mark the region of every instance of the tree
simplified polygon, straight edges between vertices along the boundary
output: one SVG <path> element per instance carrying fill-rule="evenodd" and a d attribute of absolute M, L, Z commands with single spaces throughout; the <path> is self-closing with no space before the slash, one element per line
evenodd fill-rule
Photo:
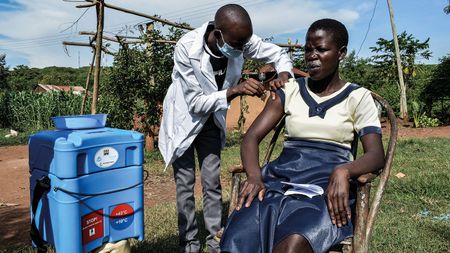
<path fill-rule="evenodd" d="M 45 84 L 58 85 L 83 86 L 85 85 L 86 75 L 88 69 L 87 67 L 81 68 L 57 67 L 53 66 L 51 67 L 47 67 L 40 70 L 40 74 L 39 83 Z"/>
<path fill-rule="evenodd" d="M 34 89 L 38 83 L 56 85 L 85 86 L 86 73 L 88 72 L 88 67 L 77 68 L 59 67 L 51 66 L 53 67 L 46 67 L 41 69 L 35 68 L 30 68 L 24 65 L 17 65 L 14 69 L 9 71 L 8 82 L 7 87 L 14 91 L 25 91 Z"/>
<path fill-rule="evenodd" d="M 431 79 L 422 92 L 421 97 L 425 102 L 425 109 L 428 115 L 432 115 L 433 106 L 437 101 L 441 100 L 441 111 L 439 117 L 445 123 L 449 123 L 448 98 L 450 98 L 450 55 L 440 59 L 440 63 L 434 71 Z M 447 101 L 446 105 L 444 107 L 444 101 Z"/>
<path fill-rule="evenodd" d="M 8 75 L 9 73 L 8 68 L 6 65 L 6 56 L 5 54 L 1 54 L 0 57 L 0 89 L 6 89 L 7 87 L 7 83 Z"/>
<path fill-rule="evenodd" d="M 450 0 L 449 1 L 448 5 L 444 8 L 444 12 L 447 14 L 450 14 Z"/>
<path fill-rule="evenodd" d="M 429 46 L 429 38 L 422 42 L 416 39 L 411 34 L 407 34 L 406 31 L 397 36 L 398 40 L 403 73 L 405 81 L 405 95 L 407 95 L 408 89 L 417 73 L 418 67 L 416 60 L 419 57 L 426 59 L 431 58 L 431 52 L 428 50 Z M 380 37 L 376 43 L 378 45 L 370 48 L 376 55 L 372 57 L 372 62 L 374 63 L 377 70 L 384 78 L 385 85 L 392 85 L 393 83 L 397 83 L 397 77 L 395 51 L 394 44 L 394 40 L 387 40 Z M 407 112 L 404 117 L 408 118 Z M 403 100 L 406 101 L 406 96 Z"/>
<path fill-rule="evenodd" d="M 22 65 L 18 65 L 11 71 L 9 76 L 8 79 L 8 87 L 10 90 L 17 91 L 21 91 L 32 90 L 38 83 L 41 75 L 39 69 L 33 68 L 29 68 L 28 66 Z"/>
<path fill-rule="evenodd" d="M 104 75 L 103 82 L 100 86 L 99 111 L 110 114 L 108 122 L 114 127 L 129 129 L 133 127 L 151 137 L 156 134 L 153 130 L 155 126 L 159 126 L 162 112 L 162 103 L 168 88 L 171 83 L 171 75 L 173 67 L 173 55 L 174 45 L 170 44 L 151 42 L 157 40 L 169 40 L 176 41 L 182 36 L 183 31 L 179 29 L 169 28 L 169 35 L 164 35 L 156 29 L 143 37 L 148 42 L 146 47 L 138 45 L 129 47 L 126 43 L 122 45 L 114 59 L 113 66 L 105 71 Z"/>
<path fill-rule="evenodd" d="M 358 58 L 354 50 L 346 56 L 340 65 L 340 70 L 339 72 L 343 79 L 351 82 L 356 83 L 365 87 L 372 90 L 378 87 L 380 83 L 375 71 L 372 65 L 370 65 L 370 59 L 366 58 Z"/>

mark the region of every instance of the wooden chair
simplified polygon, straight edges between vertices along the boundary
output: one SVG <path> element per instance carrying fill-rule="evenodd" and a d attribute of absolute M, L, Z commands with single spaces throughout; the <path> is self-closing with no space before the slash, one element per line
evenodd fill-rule
<path fill-rule="evenodd" d="M 341 242 L 336 249 L 330 249 L 330 252 L 368 252 L 369 242 L 375 218 L 380 206 L 382 196 L 390 173 L 397 140 L 397 121 L 394 113 L 387 101 L 377 94 L 372 93 L 374 100 L 378 102 L 387 114 L 387 118 L 390 125 L 390 134 L 385 156 L 385 162 L 384 167 L 375 174 L 371 173 L 365 174 L 357 178 L 358 185 L 357 189 L 356 214 L 354 228 L 354 236 Z M 228 169 L 232 173 L 231 194 L 230 199 L 229 216 L 236 207 L 242 176 L 245 171 L 241 164 Z M 270 142 L 263 161 L 263 166 L 269 162 L 278 137 L 284 126 L 284 116 L 274 130 L 274 133 Z M 370 197 L 371 183 L 379 176 L 379 182 L 372 200 L 370 202 Z M 355 158 L 358 145 L 358 139 L 356 136 L 352 146 L 352 151 Z M 216 237 L 220 240 L 223 230 L 218 232 Z"/>

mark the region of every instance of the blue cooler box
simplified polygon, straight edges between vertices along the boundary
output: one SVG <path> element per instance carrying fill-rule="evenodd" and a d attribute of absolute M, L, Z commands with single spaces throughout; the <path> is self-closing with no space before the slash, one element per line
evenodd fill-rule
<path fill-rule="evenodd" d="M 44 131 L 31 135 L 29 139 L 29 154 L 32 233 L 33 244 L 39 248 L 44 243 L 52 244 L 57 252 L 68 253 L 88 252 L 107 242 L 113 242 L 128 238 L 136 238 L 143 241 L 144 235 L 143 202 L 143 135 L 137 132 L 103 127 L 104 121 L 93 125 L 83 124 L 79 122 L 98 115 L 80 117 L 60 117 L 56 119 L 68 123 L 67 125 L 54 124 L 62 130 Z M 81 129 L 87 125 L 89 129 Z"/>

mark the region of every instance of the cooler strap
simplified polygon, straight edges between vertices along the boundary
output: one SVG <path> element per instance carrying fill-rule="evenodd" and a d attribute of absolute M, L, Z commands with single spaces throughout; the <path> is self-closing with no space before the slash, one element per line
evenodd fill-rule
<path fill-rule="evenodd" d="M 50 180 L 48 176 L 45 176 L 38 180 L 37 181 L 34 189 L 33 196 L 32 204 L 31 209 L 32 207 L 31 227 L 30 234 L 32 242 L 33 242 L 37 249 L 38 253 L 46 253 L 47 249 L 45 245 L 46 242 L 43 239 L 36 225 L 35 218 L 36 220 L 36 213 L 38 205 L 44 194 L 50 190 Z"/>

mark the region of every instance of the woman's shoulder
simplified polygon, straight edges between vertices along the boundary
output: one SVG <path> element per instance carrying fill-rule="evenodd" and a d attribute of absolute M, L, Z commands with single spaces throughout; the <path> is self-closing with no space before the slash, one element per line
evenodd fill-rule
<path fill-rule="evenodd" d="M 371 104 L 375 103 L 371 95 L 371 91 L 369 89 L 362 86 L 358 84 L 351 84 L 357 86 L 357 88 L 350 92 L 348 96 L 348 102 L 351 107 L 355 109 L 359 107 L 365 107 L 370 104 Z"/>
<path fill-rule="evenodd" d="M 371 91 L 368 89 L 358 84 L 354 83 L 350 83 L 349 86 L 353 86 L 353 88 L 351 92 L 349 93 L 349 97 L 355 99 L 360 100 L 366 97 L 371 95 Z"/>
<path fill-rule="evenodd" d="M 299 91 L 299 85 L 301 85 L 303 81 L 302 78 L 290 78 L 285 84 L 283 91 L 287 94 L 291 94 L 296 92 Z"/>

